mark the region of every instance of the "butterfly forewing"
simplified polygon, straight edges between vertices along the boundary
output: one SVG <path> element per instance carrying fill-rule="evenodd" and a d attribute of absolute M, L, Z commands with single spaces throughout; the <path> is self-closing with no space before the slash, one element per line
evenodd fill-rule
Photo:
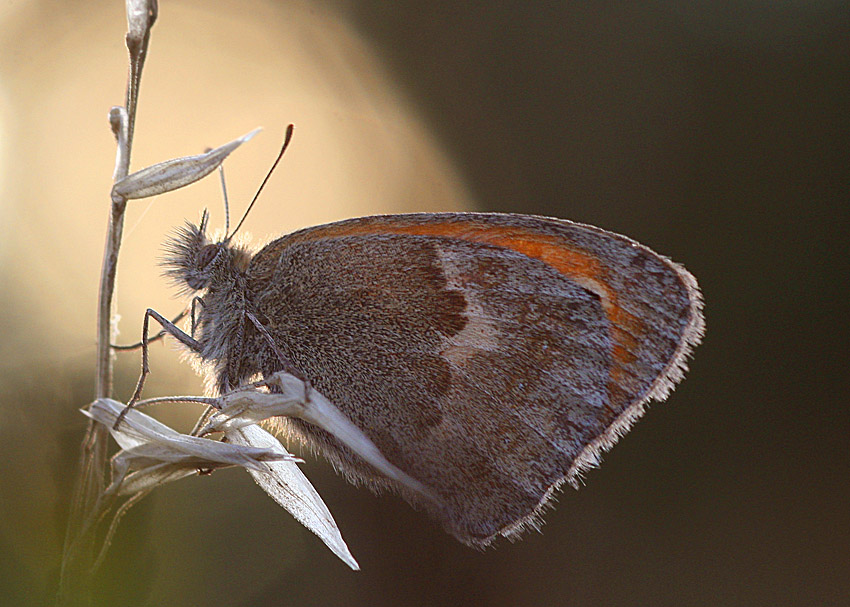
<path fill-rule="evenodd" d="M 437 500 L 426 501 L 398 486 L 405 498 L 426 508 L 462 541 L 480 545 L 534 522 L 554 486 L 572 479 L 636 419 L 649 398 L 663 398 L 681 374 L 686 357 L 702 332 L 701 302 L 695 281 L 684 269 L 625 237 L 571 222 L 528 216 L 487 214 L 417 214 L 362 218 L 306 229 L 276 240 L 257 253 L 247 270 L 246 305 L 256 314 L 280 350 L 314 386 L 352 419 L 391 462 L 430 488 Z M 290 429 L 314 445 L 353 480 L 389 484 L 325 432 L 294 419 Z M 254 373 L 268 374 L 281 369 L 280 360 L 257 335 L 242 345 L 267 352 L 241 367 L 239 381 Z"/>

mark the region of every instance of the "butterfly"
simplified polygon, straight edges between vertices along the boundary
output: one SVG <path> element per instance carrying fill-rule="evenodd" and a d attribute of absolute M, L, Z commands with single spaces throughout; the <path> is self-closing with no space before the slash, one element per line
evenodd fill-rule
<path fill-rule="evenodd" d="M 527 215 L 480 213 L 422 213 L 358 218 L 300 230 L 277 239 L 255 252 L 227 237 L 215 243 L 207 235 L 207 217 L 178 229 L 167 244 L 166 274 L 200 303 L 194 336 L 170 329 L 207 368 L 219 393 L 283 370 L 297 375 L 323 394 L 360 429 L 392 464 L 428 489 L 428 497 L 381 474 L 328 432 L 299 419 L 284 419 L 285 431 L 318 450 L 351 482 L 395 490 L 414 506 L 424 509 L 460 541 L 477 547 L 536 525 L 556 489 L 565 482 L 573 483 L 640 418 L 648 401 L 664 399 L 683 376 L 688 356 L 703 334 L 702 297 L 694 277 L 679 265 L 624 236 L 566 220 Z"/>

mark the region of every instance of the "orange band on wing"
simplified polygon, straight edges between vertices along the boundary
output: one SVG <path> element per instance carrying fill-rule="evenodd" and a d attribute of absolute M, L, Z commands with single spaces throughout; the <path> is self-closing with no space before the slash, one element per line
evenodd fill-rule
<path fill-rule="evenodd" d="M 443 236 L 468 241 L 485 243 L 513 250 L 532 258 L 539 259 L 600 297 L 603 309 L 611 325 L 612 356 L 619 365 L 614 365 L 611 371 L 611 379 L 618 382 L 628 374 L 622 365 L 631 365 L 636 359 L 634 352 L 638 345 L 637 337 L 644 333 L 644 326 L 640 319 L 626 311 L 619 305 L 617 292 L 607 283 L 608 270 L 599 260 L 584 251 L 567 247 L 555 236 L 538 233 L 519 227 L 511 227 L 443 222 L 429 222 L 415 225 L 394 225 L 390 223 L 329 226 L 316 232 L 304 234 L 305 239 L 376 234 L 404 234 L 428 236 Z"/>

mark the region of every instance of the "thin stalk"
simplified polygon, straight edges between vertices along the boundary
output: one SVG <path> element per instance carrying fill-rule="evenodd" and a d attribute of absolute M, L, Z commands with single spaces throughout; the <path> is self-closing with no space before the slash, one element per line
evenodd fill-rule
<path fill-rule="evenodd" d="M 71 504 L 57 598 L 58 605 L 91 604 L 92 583 L 95 570 L 95 551 L 98 523 L 106 512 L 110 500 L 104 500 L 107 465 L 108 430 L 101 424 L 90 422 L 82 446 L 81 463 Z M 114 182 L 128 176 L 140 82 L 148 47 L 151 28 L 156 19 L 157 9 L 156 0 L 132 0 L 127 2 L 128 30 L 126 41 L 130 57 L 130 66 L 125 96 L 125 108 L 114 108 L 110 113 L 110 122 L 117 141 L 117 149 Z M 111 350 L 113 298 L 127 199 L 113 196 L 102 265 L 98 302 L 95 398 L 111 397 L 113 378 L 113 359 Z"/>

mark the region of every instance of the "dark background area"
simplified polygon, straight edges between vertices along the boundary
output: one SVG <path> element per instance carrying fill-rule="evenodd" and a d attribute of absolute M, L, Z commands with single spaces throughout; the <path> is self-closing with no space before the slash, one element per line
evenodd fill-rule
<path fill-rule="evenodd" d="M 324 462 L 308 461 L 303 467 L 328 504 L 363 571 L 353 573 L 236 470 L 187 480 L 159 490 L 127 515 L 103 572 L 99 605 L 850 605 L 848 305 L 848 176 L 850 172 L 850 11 L 840 2 L 479 3 L 320 2 L 363 36 L 461 174 L 477 210 L 551 214 L 626 234 L 683 264 L 697 277 L 705 295 L 707 332 L 685 380 L 665 403 L 656 403 L 577 492 L 566 488 L 540 533 L 481 552 L 465 548 L 399 499 L 349 487 Z M 91 400 L 93 355 L 91 340 L 60 356 L 49 346 L 59 330 L 34 317 L 31 301 L 48 301 L 58 317 L 73 317 L 50 282 L 27 280 L 22 264 L 68 264 L 68 248 L 43 263 L 40 233 L 20 218 L 25 202 L 8 197 L 3 231 L 30 229 L 25 244 L 0 258 L 7 288 L 0 290 L 0 527 L 0 594 L 3 604 L 37 604 L 49 597 L 59 558 L 65 512 L 84 422 L 75 410 Z M 106 197 L 91 206 L 90 238 L 102 243 Z M 31 166 L 7 170 L 6 180 L 20 184 L 50 178 Z M 135 379 L 137 358 L 119 365 L 118 394 L 127 394 Z M 120 69 L 109 75 L 113 96 L 93 110 L 101 114 L 120 99 L 124 79 Z M 246 117 L 280 131 L 289 119 L 285 114 Z M 107 24 L 120 60 L 124 22 L 113 19 Z M 104 120 L 98 154 L 114 154 Z M 82 172 L 90 170 L 85 153 L 66 141 Z M 291 36 L 300 23 L 282 18 L 279 36 Z M 216 38 L 208 44 L 239 50 L 241 40 Z M 195 89 L 210 104 L 239 102 Z M 186 391 L 176 378 L 158 388 L 165 393 Z M 193 202 L 178 212 L 193 220 L 201 206 Z M 195 147 L 233 137 L 216 132 Z M 163 3 L 159 28 L 169 23 L 169 3 Z M 87 289 L 86 314 L 94 308 L 94 291 Z M 262 10 L 275 16 L 285 9 L 266 3 Z M 100 265 L 97 255 L 72 264 Z M 155 28 L 151 56 L 159 52 Z M 425 200 L 415 210 L 435 210 Z"/>

